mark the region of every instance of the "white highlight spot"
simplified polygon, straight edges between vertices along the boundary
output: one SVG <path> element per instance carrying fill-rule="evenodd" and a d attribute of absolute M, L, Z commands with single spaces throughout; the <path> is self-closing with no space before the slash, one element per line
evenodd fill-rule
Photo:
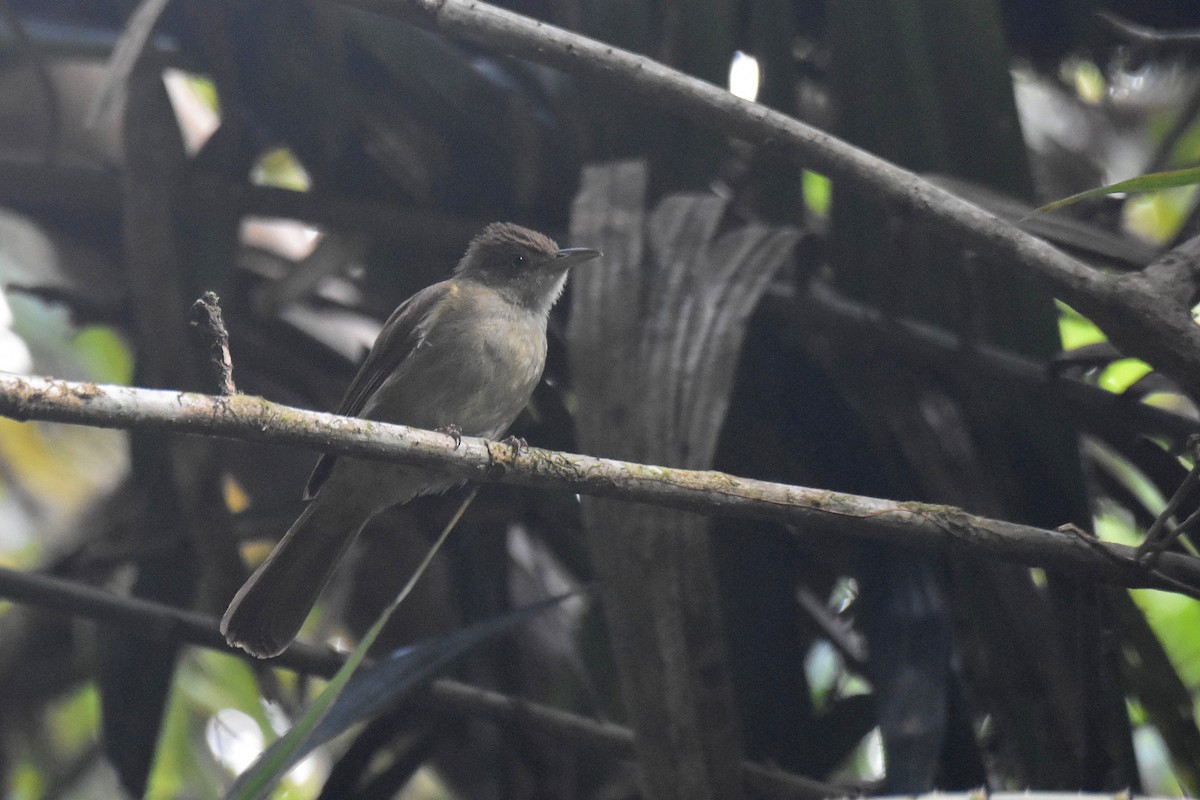
<path fill-rule="evenodd" d="M 757 97 L 760 81 L 760 71 L 757 59 L 753 56 L 740 51 L 735 51 L 730 66 L 728 83 L 730 92 L 736 96 L 753 102 Z"/>
<path fill-rule="evenodd" d="M 251 765 L 264 748 L 264 738 L 257 722 L 249 715 L 237 709 L 225 708 L 209 719 L 205 731 L 205 738 L 210 750 L 219 762 L 235 774 L 239 774 Z"/>

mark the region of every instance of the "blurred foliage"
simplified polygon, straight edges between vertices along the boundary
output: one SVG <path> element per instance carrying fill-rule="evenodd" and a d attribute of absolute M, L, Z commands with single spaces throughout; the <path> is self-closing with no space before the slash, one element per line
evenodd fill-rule
<path fill-rule="evenodd" d="M 1181 228 L 1195 204 L 1196 192 L 1194 188 L 1178 188 L 1171 190 L 1156 190 L 1149 194 L 1132 198 L 1126 205 L 1126 220 L 1130 231 L 1153 241 L 1165 244 Z"/>
<path fill-rule="evenodd" d="M 251 172 L 251 180 L 258 185 L 269 186 L 296 191 L 307 191 L 311 185 L 311 180 L 293 154 L 285 148 L 270 150 L 262 156 Z"/>
<path fill-rule="evenodd" d="M 411 291 L 445 276 L 481 222 L 510 218 L 562 237 L 582 165 L 625 156 L 649 161 L 651 203 L 673 191 L 714 189 L 729 199 L 726 225 L 782 221 L 804 232 L 794 275 L 780 276 L 749 329 L 716 466 L 739 474 L 906 499 L 959 500 L 994 515 L 1058 525 L 1086 502 L 1100 537 L 1135 545 L 1190 466 L 1180 441 L 1097 433 L 1030 400 L 1021 387 L 919 369 L 801 324 L 804 279 L 821 276 L 890 314 L 915 315 L 1032 357 L 1104 345 L 1104 335 L 1087 320 L 1014 279 L 1006 265 L 978 265 L 926 227 L 778 157 L 544 68 L 319 0 L 225 4 L 177 0 L 165 11 L 143 68 L 187 73 L 166 124 L 191 135 L 197 108 L 220 114 L 220 127 L 191 151 L 174 142 L 160 154 L 130 151 L 129 110 L 94 129 L 81 125 L 134 1 L 2 0 L 0 43 L 0 367 L 124 385 L 173 337 L 138 332 L 138 304 L 186 308 L 200 287 L 222 295 L 239 389 L 301 406 L 332 408 L 382 319 Z M 965 572 L 963 565 L 808 542 L 776 527 L 721 523 L 730 645 L 748 754 L 814 777 L 887 786 L 889 692 L 880 666 L 921 622 L 945 626 L 947 640 L 919 651 L 918 682 L 939 695 L 922 710 L 938 745 L 912 762 L 942 788 L 1021 786 L 1195 793 L 1195 763 L 1185 763 L 1200 706 L 1200 603 L 1180 595 L 1135 590 L 1136 620 L 1115 617 L 1109 602 L 1042 570 Z M 512 7 L 722 83 L 735 50 L 754 55 L 761 77 L 757 101 L 837 132 L 913 169 L 951 173 L 1038 202 L 1200 162 L 1195 54 L 1137 49 L 1088 15 L 1103 5 L 1151 26 L 1197 26 L 1196 4 L 1011 0 L 945 4 L 833 0 L 521 0 Z M 176 557 L 202 573 L 189 605 L 218 613 L 240 576 L 203 547 L 256 562 L 297 512 L 309 454 L 223 442 L 196 454 L 167 489 L 131 480 L 125 433 L 0 419 L 0 562 L 126 593 L 158 558 Z M 113 797 L 144 780 L 147 798 L 215 798 L 320 690 L 321 682 L 189 647 L 178 657 L 162 722 L 148 721 L 154 762 L 146 775 L 115 774 L 111 753 L 147 742 L 102 742 L 95 626 L 0 601 L 0 790 L 13 797 Z M 398 709 L 333 741 L 286 778 L 273 796 L 302 798 L 345 786 L 348 796 L 463 797 L 635 797 L 627 767 L 530 734 Z M 592 580 L 576 498 L 487 486 L 452 543 L 383 635 L 388 649 L 419 640 L 449 643 L 456 631 Z M 508 638 L 471 651 L 456 674 L 483 685 L 606 720 L 626 719 L 598 611 L 565 604 Z M 352 641 L 393 594 L 461 497 L 427 498 L 380 518 L 305 628 L 305 638 Z M 1095 229 L 1167 245 L 1200 232 L 1194 188 L 1082 201 L 1054 213 Z M 574 408 L 561 307 L 555 312 L 547 379 L 513 432 L 542 447 L 572 449 Z M 1195 412 L 1145 365 L 1114 352 L 1062 364 L 1062 372 L 1128 398 Z M 131 232 L 156 230 L 176 263 L 150 285 L 130 283 Z M 1121 707 L 1107 740 L 1076 728 L 1065 712 L 1097 675 L 1093 707 Z M 1093 744 L 1110 768 L 1073 783 L 1064 777 L 1074 735 Z M 1171 721 L 1142 689 L 1148 683 L 1183 691 L 1195 708 Z M 186 496 L 200 485 L 224 501 L 217 521 L 185 519 Z M 1128 678 L 1154 662 L 1130 625 L 1149 626 L 1171 669 Z M 135 202 L 158 179 L 172 187 L 170 207 L 146 209 Z M 170 176 L 133 174 L 130 165 L 172 152 Z M 133 717 L 155 707 L 149 693 L 116 698 Z M 919 617 L 909 600 L 937 596 L 944 616 Z M 990 600 L 1029 612 L 1010 629 Z M 1088 260 L 1114 270 L 1120 260 L 1097 245 Z M 878 561 L 921 578 L 908 584 L 885 576 Z M 851 645 L 868 630 L 874 638 L 865 655 Z M 170 351 L 166 362 L 181 366 L 196 354 Z M 1054 684 L 1061 662 L 1076 679 Z M 1137 763 L 1112 743 L 1123 735 Z M 211 538 L 186 537 L 194 523 Z"/>
<path fill-rule="evenodd" d="M 803 191 L 807 209 L 813 213 L 824 216 L 829 213 L 831 198 L 831 184 L 829 180 L 818 173 L 805 170 L 803 174 Z"/>
<path fill-rule="evenodd" d="M 147 798 L 175 798 L 185 796 L 217 798 L 223 796 L 222 785 L 228 778 L 230 767 L 246 768 L 245 761 L 225 762 L 222 748 L 214 746 L 214 741 L 235 745 L 238 740 L 227 727 L 221 712 L 234 709 L 242 712 L 260 730 L 259 746 L 275 737 L 276 733 L 260 699 L 260 691 L 254 673 L 246 663 L 234 658 L 205 651 L 191 650 L 181 659 L 163 726 L 162 737 L 147 793 Z M 306 790 L 301 792 L 293 775 L 285 779 L 273 796 L 277 798 L 308 796 L 319 787 L 318 774 L 309 769 Z M 213 728 L 223 729 L 214 735 Z"/>
<path fill-rule="evenodd" d="M 1164 647 L 1184 684 L 1195 694 L 1196 710 L 1200 714 L 1200 644 L 1191 633 L 1200 622 L 1200 601 L 1180 595 L 1151 590 L 1131 590 L 1130 593 Z M 1102 539 L 1135 546 L 1141 539 L 1140 531 L 1130 524 L 1128 518 L 1112 513 L 1100 513 L 1096 520 L 1097 533 Z"/>

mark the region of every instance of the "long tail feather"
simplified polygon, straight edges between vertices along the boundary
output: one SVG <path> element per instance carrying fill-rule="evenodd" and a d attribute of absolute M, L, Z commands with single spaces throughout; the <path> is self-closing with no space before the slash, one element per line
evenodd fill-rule
<path fill-rule="evenodd" d="M 259 658 L 267 658 L 281 653 L 297 634 L 342 557 L 365 523 L 359 513 L 351 514 L 338 502 L 324 502 L 317 496 L 307 507 L 267 558 L 237 593 L 221 621 L 221 631 L 230 645 L 238 647 Z"/>

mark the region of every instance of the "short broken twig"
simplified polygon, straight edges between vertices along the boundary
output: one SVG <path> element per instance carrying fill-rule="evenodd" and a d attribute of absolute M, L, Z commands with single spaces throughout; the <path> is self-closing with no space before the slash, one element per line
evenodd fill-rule
<path fill-rule="evenodd" d="M 218 393 L 228 396 L 238 394 L 233 378 L 233 369 L 229 346 L 229 335 L 223 319 L 218 296 L 210 291 L 205 293 L 191 306 L 189 328 L 207 351 L 207 361 L 214 375 Z"/>
<path fill-rule="evenodd" d="M 1193 457 L 1193 465 L 1162 511 L 1148 529 L 1142 542 L 1136 550 L 1135 558 L 1141 564 L 1153 568 L 1163 552 L 1182 536 L 1200 523 L 1200 510 L 1195 511 L 1172 529 L 1170 521 L 1177 513 L 1181 505 L 1190 498 L 1194 498 L 1197 488 L 1200 484 L 1200 435 L 1193 435 L 1188 438 L 1187 446 Z"/>

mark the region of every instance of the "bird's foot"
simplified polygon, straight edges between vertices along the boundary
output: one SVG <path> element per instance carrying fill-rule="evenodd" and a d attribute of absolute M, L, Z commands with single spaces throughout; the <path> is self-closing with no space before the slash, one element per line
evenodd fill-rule
<path fill-rule="evenodd" d="M 456 451 L 461 444 L 462 438 L 462 431 L 459 425 L 454 424 L 450 424 L 445 426 L 437 428 L 436 432 L 450 436 L 454 441 Z"/>
<path fill-rule="evenodd" d="M 522 450 L 528 450 L 529 446 L 526 440 L 520 437 L 510 435 L 499 442 L 508 446 L 512 449 L 514 456 L 519 455 Z"/>

